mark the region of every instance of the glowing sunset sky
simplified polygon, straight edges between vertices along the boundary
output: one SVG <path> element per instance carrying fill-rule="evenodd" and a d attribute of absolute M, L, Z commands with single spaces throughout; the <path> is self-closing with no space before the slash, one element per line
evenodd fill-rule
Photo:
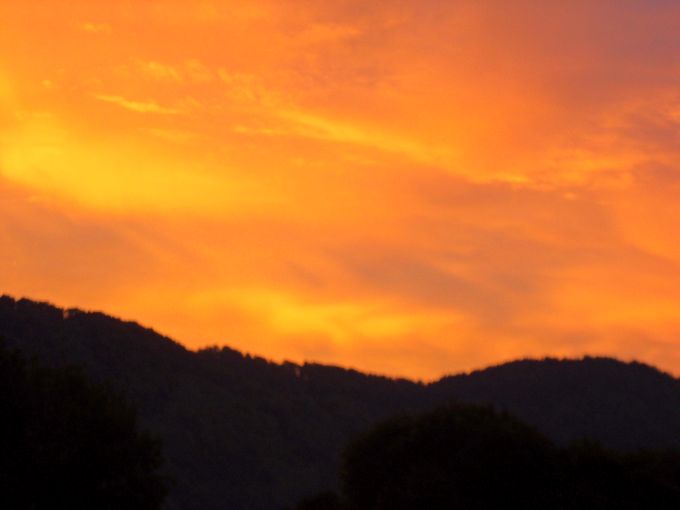
<path fill-rule="evenodd" d="M 680 375 L 680 2 L 674 1 L 352 1 L 20 1 L 0 1 L 0 292 L 107 312 L 149 325 L 193 348 L 222 344 L 274 359 L 313 360 L 385 373 L 427 378 L 524 356 L 603 354 L 640 359 Z"/>

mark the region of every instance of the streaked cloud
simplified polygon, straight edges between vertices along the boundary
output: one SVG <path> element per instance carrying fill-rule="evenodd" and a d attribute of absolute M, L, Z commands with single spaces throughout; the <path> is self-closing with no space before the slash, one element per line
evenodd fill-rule
<path fill-rule="evenodd" d="M 128 110 L 139 113 L 149 113 L 165 115 L 176 115 L 182 112 L 180 110 L 159 105 L 157 103 L 150 101 L 138 101 L 127 99 L 121 96 L 101 94 L 94 94 L 95 99 L 114 104 Z"/>
<path fill-rule="evenodd" d="M 278 113 L 284 119 L 291 122 L 295 128 L 290 132 L 292 134 L 336 142 L 363 145 L 385 151 L 405 155 L 418 162 L 438 164 L 444 167 L 451 167 L 455 161 L 451 150 L 443 147 L 429 147 L 423 144 L 385 132 L 378 128 L 373 129 L 341 121 L 334 120 L 299 111 L 289 110 L 283 110 Z"/>

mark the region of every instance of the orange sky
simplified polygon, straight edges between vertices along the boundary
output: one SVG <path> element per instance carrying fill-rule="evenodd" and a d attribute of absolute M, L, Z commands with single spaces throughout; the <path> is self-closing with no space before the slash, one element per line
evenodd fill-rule
<path fill-rule="evenodd" d="M 680 375 L 680 3 L 669 0 L 604 0 L 596 2 L 387 0 L 383 1 L 51 1 L 0 1 L 0 292 L 107 312 L 149 325 L 191 347 L 224 344 L 273 359 L 313 360 L 426 379 L 524 356 L 602 354 L 644 360 Z"/>

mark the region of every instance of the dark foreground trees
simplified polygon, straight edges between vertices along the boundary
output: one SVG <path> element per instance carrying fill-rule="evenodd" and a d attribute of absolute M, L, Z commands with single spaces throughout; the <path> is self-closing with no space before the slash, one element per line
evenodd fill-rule
<path fill-rule="evenodd" d="M 335 497 L 311 498 L 299 507 L 321 510 L 351 509 L 356 510 L 475 509 L 519 508 L 581 509 L 586 508 L 611 509 L 680 508 L 680 454 L 672 452 L 617 453 L 586 441 L 563 448 L 557 446 L 537 431 L 506 414 L 494 412 L 491 408 L 473 406 L 450 406 L 423 415 L 398 417 L 382 423 L 353 442 L 346 451 L 342 473 L 342 496 Z"/>
<path fill-rule="evenodd" d="M 138 430 L 135 411 L 120 396 L 107 388 L 90 382 L 79 371 L 71 369 L 50 369 L 26 362 L 19 354 L 7 350 L 0 345 L 0 508 L 27 509 L 79 508 L 147 510 L 160 508 L 166 492 L 166 480 L 158 472 L 162 462 L 159 442 Z"/>
<path fill-rule="evenodd" d="M 479 407 L 444 408 L 418 417 L 402 416 L 386 422 L 357 440 L 346 453 L 343 477 L 345 493 L 356 509 L 375 509 L 502 508 L 511 503 L 518 508 L 549 508 L 555 496 L 551 481 L 554 477 L 556 451 L 550 442 L 532 429 L 507 415 L 497 414 L 488 409 Z"/>

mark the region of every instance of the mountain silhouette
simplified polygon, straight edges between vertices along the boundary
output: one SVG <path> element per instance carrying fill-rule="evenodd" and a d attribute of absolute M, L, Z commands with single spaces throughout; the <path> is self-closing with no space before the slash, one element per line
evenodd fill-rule
<path fill-rule="evenodd" d="M 522 360 L 466 374 L 447 377 L 428 384 L 364 374 L 357 371 L 316 364 L 274 363 L 227 348 L 211 348 L 193 352 L 152 330 L 99 313 L 63 309 L 44 303 L 4 296 L 0 298 L 0 335 L 7 345 L 52 366 L 81 365 L 91 378 L 113 385 L 137 405 L 142 425 L 162 438 L 167 467 L 175 481 L 166 507 L 170 509 L 258 509 L 285 508 L 306 496 L 335 488 L 341 451 L 351 438 L 383 419 L 403 411 L 425 411 L 451 401 L 488 404 L 514 415 L 561 444 L 587 436 L 609 447 L 626 450 L 680 447 L 680 381 L 649 366 L 605 358 Z"/>

